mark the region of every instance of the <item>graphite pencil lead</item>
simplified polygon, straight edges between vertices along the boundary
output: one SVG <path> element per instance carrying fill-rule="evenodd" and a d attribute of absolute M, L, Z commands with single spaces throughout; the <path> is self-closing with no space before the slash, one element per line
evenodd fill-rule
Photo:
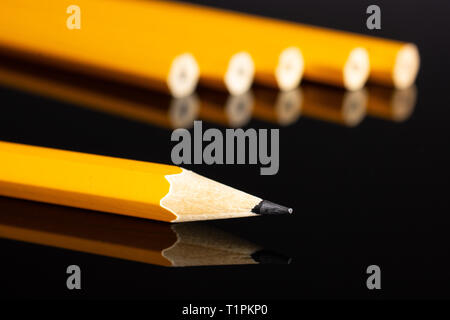
<path fill-rule="evenodd" d="M 263 200 L 253 208 L 251 212 L 262 215 L 274 215 L 287 214 L 291 214 L 293 213 L 293 209 L 280 205 L 274 203 L 266 200 Z"/>

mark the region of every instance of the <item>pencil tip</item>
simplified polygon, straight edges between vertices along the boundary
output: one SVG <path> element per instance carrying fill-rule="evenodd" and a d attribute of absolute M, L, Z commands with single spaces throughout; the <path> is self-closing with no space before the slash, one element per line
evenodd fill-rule
<path fill-rule="evenodd" d="M 251 256 L 254 260 L 254 261 L 259 263 L 262 264 L 290 264 L 292 260 L 291 258 L 268 250 L 261 250 L 254 252 Z"/>
<path fill-rule="evenodd" d="M 280 205 L 274 203 L 266 200 L 262 200 L 261 202 L 252 209 L 252 212 L 257 214 L 264 215 L 272 215 L 287 214 L 291 214 L 293 213 L 293 209 Z"/>

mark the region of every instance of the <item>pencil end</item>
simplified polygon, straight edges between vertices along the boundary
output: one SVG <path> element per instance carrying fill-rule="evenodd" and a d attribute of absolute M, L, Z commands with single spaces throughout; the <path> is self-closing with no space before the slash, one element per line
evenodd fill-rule
<path fill-rule="evenodd" d="M 262 264 L 290 264 L 292 260 L 291 258 L 268 250 L 260 250 L 255 252 L 251 255 L 251 256 L 255 262 Z"/>
<path fill-rule="evenodd" d="M 274 203 L 266 200 L 263 200 L 253 208 L 251 212 L 262 215 L 280 215 L 291 214 L 293 213 L 293 209 L 280 205 Z"/>

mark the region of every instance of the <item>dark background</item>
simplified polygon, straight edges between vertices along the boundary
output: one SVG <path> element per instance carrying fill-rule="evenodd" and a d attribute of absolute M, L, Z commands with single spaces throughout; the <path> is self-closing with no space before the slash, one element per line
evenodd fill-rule
<path fill-rule="evenodd" d="M 295 215 L 286 217 L 245 219 L 207 222 L 226 231 L 293 258 L 291 265 L 261 265 L 210 267 L 166 268 L 8 240 L 1 238 L 0 296 L 7 297 L 206 299 L 387 298 L 449 298 L 450 268 L 448 246 L 449 213 L 448 130 L 449 106 L 448 82 L 450 47 L 448 38 L 450 7 L 449 1 L 285 1 L 209 1 L 199 3 L 323 26 L 414 42 L 420 49 L 422 66 L 417 80 L 418 98 L 413 115 L 406 122 L 398 123 L 367 117 L 357 128 L 349 128 L 304 117 L 280 131 L 280 172 L 274 176 L 259 176 L 259 166 L 217 165 L 188 167 L 199 173 L 250 193 L 295 208 Z M 0 140 L 16 142 L 157 162 L 170 163 L 170 131 L 2 87 L 0 93 L 2 112 L 0 118 Z M 66 290 L 66 267 L 71 264 L 78 264 L 83 272 L 83 289 L 77 292 Z M 365 25 L 365 10 L 369 4 L 379 4 L 382 12 L 382 30 L 368 31 Z M 382 290 L 370 292 L 366 287 L 366 267 L 372 264 L 380 265 L 382 273 Z M 271 124 L 253 119 L 246 127 L 271 128 Z"/>

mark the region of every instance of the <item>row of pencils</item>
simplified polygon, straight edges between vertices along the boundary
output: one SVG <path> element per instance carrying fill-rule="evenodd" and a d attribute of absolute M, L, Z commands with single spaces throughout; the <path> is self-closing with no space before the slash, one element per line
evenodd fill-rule
<path fill-rule="evenodd" d="M 420 60 L 417 47 L 413 44 L 355 34 L 194 5 L 169 1 L 133 0 L 77 0 L 75 9 L 68 11 L 72 1 L 61 1 L 3 0 L 0 15 L 0 49 L 9 54 L 35 60 L 40 63 L 73 70 L 167 93 L 175 97 L 192 95 L 198 84 L 235 95 L 243 94 L 255 83 L 285 91 L 295 89 L 303 79 L 352 90 L 361 89 L 367 81 L 401 89 L 409 87 L 414 83 L 419 68 Z M 68 24 L 77 17 L 79 25 L 75 28 L 69 28 Z"/>

